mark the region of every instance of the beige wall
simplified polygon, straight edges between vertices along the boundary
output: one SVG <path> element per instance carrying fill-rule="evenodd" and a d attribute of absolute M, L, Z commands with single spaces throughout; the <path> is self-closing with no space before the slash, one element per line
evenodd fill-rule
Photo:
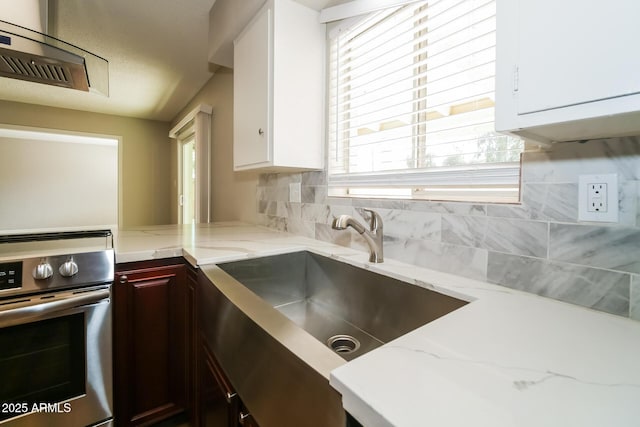
<path fill-rule="evenodd" d="M 29 230 L 45 228 L 111 226 L 118 223 L 118 148 L 117 144 L 95 143 L 85 140 L 66 139 L 61 141 L 41 138 L 17 138 L 1 137 L 0 142 L 0 215 L 0 232 L 22 230 Z"/>
<path fill-rule="evenodd" d="M 221 221 L 238 220 L 253 223 L 257 222 L 256 193 L 258 178 L 257 173 L 249 172 L 233 172 L 233 75 L 231 70 L 220 67 L 212 77 L 199 92 L 174 119 L 173 125 L 177 124 L 183 117 L 200 104 L 210 104 L 213 108 L 211 127 L 211 137 L 212 217 L 212 221 Z M 177 200 L 177 188 L 176 167 L 172 166 L 171 183 L 172 189 L 172 200 Z M 177 165 L 176 155 L 177 151 L 176 142 L 172 140 L 172 165 Z M 172 220 L 177 222 L 177 205 L 172 207 Z"/>
<path fill-rule="evenodd" d="M 0 124 L 17 125 L 119 136 L 122 142 L 119 148 L 119 191 L 120 207 L 119 222 L 121 227 L 162 224 L 169 223 L 171 219 L 170 208 L 170 181 L 171 155 L 168 133 L 170 128 L 169 123 L 42 106 L 4 101 L 0 101 Z"/>

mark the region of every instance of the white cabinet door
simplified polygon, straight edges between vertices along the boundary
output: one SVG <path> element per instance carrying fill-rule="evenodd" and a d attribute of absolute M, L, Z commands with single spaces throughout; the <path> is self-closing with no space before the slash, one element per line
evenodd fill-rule
<path fill-rule="evenodd" d="M 256 18 L 236 40 L 234 48 L 234 169 L 255 165 L 256 166 L 270 162 L 272 158 L 270 119 L 270 105 L 271 57 L 270 50 L 272 34 L 271 28 L 272 22 L 272 11 L 269 7 L 262 10 Z"/>
<path fill-rule="evenodd" d="M 606 2 L 591 0 L 497 0 L 496 130 L 513 134 L 541 142 L 568 141 L 640 134 L 640 57 L 635 46 L 640 38 L 640 2 L 636 0 L 613 0 Z"/>
<path fill-rule="evenodd" d="M 263 7 L 234 42 L 234 170 L 267 169 L 274 171 L 323 169 L 324 113 L 325 26 L 318 23 L 318 12 L 292 0 L 268 0 Z"/>
<path fill-rule="evenodd" d="M 640 36 L 639 27 L 640 10 L 637 0 L 610 0 L 606 2 L 577 0 L 520 0 L 518 34 L 520 54 L 518 64 L 518 113 L 522 114 L 623 96 L 640 92 L 640 79 L 637 74 L 640 69 L 640 57 L 635 48 Z"/>

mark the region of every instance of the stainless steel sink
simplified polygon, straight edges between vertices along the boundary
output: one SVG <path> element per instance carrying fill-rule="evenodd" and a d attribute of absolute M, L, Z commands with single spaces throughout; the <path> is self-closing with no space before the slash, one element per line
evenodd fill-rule
<path fill-rule="evenodd" d="M 361 269 L 339 261 L 307 252 L 294 253 L 221 264 L 220 268 L 248 288 L 321 342 L 330 346 L 331 337 L 342 336 L 346 338 L 336 344 L 338 354 L 348 361 L 442 316 L 466 304 L 467 302 L 385 276 Z M 349 337 L 353 337 L 359 346 L 349 343 Z"/>
<path fill-rule="evenodd" d="M 204 338 L 212 349 L 241 397 L 261 427 L 281 427 L 306 425 L 334 427 L 343 426 L 345 417 L 339 395 L 328 383 L 330 371 L 355 358 L 463 306 L 468 302 L 306 251 L 285 254 L 202 267 L 200 300 L 199 304 Z"/>

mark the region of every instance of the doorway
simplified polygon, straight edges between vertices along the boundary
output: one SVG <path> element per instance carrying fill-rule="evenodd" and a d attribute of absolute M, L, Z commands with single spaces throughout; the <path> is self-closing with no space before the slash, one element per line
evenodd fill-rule
<path fill-rule="evenodd" d="M 211 179 L 210 166 L 211 124 L 212 106 L 201 104 L 189 113 L 176 125 L 169 131 L 169 137 L 176 139 L 177 143 L 175 151 L 177 155 L 177 172 L 175 181 L 177 193 L 177 223 L 184 224 L 208 223 L 210 219 L 210 187 Z"/>
<path fill-rule="evenodd" d="M 196 160 L 195 137 L 193 133 L 188 139 L 180 141 L 181 145 L 181 180 L 179 200 L 180 218 L 182 224 L 191 224 L 195 223 L 195 204 L 196 182 Z"/>

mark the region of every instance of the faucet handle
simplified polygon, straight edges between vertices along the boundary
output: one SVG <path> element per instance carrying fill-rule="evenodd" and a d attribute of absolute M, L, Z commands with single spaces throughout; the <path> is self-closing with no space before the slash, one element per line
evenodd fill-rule
<path fill-rule="evenodd" d="M 375 231 L 379 230 L 382 231 L 383 225 L 382 217 L 376 212 L 374 210 L 363 208 L 363 211 L 369 213 L 371 218 L 370 219 L 370 229 L 371 231 Z"/>

